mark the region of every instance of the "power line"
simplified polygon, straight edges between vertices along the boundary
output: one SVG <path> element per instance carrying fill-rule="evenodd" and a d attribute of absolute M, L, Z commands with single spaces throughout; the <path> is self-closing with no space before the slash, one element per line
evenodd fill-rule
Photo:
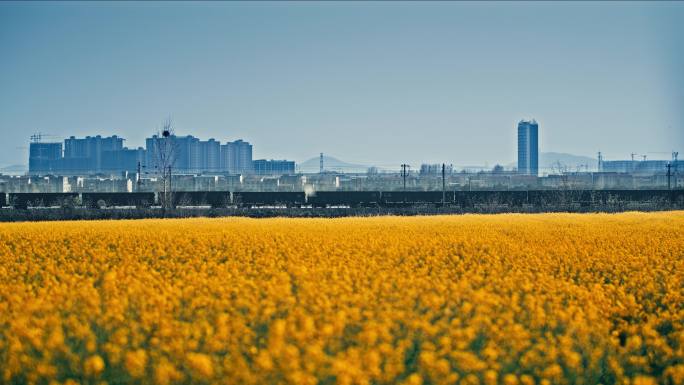
<path fill-rule="evenodd" d="M 402 164 L 401 167 L 401 175 L 403 178 L 403 189 L 405 192 L 406 188 L 406 178 L 408 175 L 408 170 L 410 167 L 410 165 L 406 164 Z"/>
<path fill-rule="evenodd" d="M 446 202 L 445 185 L 445 163 L 442 163 L 442 205 L 444 206 Z"/>

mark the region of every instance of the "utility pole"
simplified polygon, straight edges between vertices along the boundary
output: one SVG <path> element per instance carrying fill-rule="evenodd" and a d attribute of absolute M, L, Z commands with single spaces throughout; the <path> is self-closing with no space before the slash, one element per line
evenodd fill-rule
<path fill-rule="evenodd" d="M 444 206 L 446 201 L 445 188 L 445 165 L 443 162 L 442 167 L 442 206 Z"/>
<path fill-rule="evenodd" d="M 673 152 L 672 155 L 674 163 L 674 174 L 673 172 L 674 178 L 674 188 L 677 189 L 678 187 L 678 163 L 679 165 L 678 158 L 678 152 Z"/>
<path fill-rule="evenodd" d="M 172 167 L 170 164 L 168 167 L 168 202 L 169 208 L 174 208 L 173 205 L 172 186 Z"/>
<path fill-rule="evenodd" d="M 141 179 L 141 163 L 139 160 L 137 163 L 137 176 L 136 187 L 136 191 L 139 192 L 141 191 L 142 180 Z"/>
<path fill-rule="evenodd" d="M 408 168 L 411 166 L 407 164 L 402 164 L 401 166 L 402 170 L 401 171 L 401 175 L 403 178 L 403 189 L 405 192 L 406 188 L 406 178 L 408 175 Z"/>
<path fill-rule="evenodd" d="M 672 164 L 670 163 L 669 162 L 666 166 L 667 168 L 667 172 L 668 190 L 672 189 L 671 188 L 671 168 Z"/>
<path fill-rule="evenodd" d="M 322 174 L 323 174 L 324 170 L 324 161 L 323 154 L 321 151 L 320 155 L 319 164 L 319 173 Z"/>

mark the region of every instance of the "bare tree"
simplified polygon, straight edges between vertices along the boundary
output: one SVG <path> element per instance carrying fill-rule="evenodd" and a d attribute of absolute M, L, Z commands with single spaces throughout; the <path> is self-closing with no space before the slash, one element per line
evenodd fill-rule
<path fill-rule="evenodd" d="M 153 137 L 153 152 L 152 157 L 155 164 L 153 165 L 161 179 L 162 183 L 160 194 L 160 203 L 165 210 L 173 207 L 172 184 L 171 186 L 172 176 L 172 169 L 178 157 L 179 150 L 178 145 L 175 139 L 174 130 L 171 119 L 167 118 L 164 122 L 161 130 L 156 133 Z"/>
<path fill-rule="evenodd" d="M 569 190 L 570 186 L 568 175 L 569 169 L 566 165 L 561 163 L 560 161 L 556 161 L 553 165 L 552 163 L 551 172 L 558 175 L 561 183 L 559 187 L 564 190 Z"/>
<path fill-rule="evenodd" d="M 581 182 L 579 182 L 575 179 L 571 178 L 572 174 L 568 166 L 563 164 L 559 161 L 558 161 L 552 165 L 552 172 L 558 175 L 560 179 L 560 184 L 558 194 L 558 201 L 564 204 L 572 205 L 575 204 L 582 204 L 582 199 L 591 199 L 589 198 L 584 198 L 580 190 Z M 579 173 L 579 168 L 576 175 Z"/>

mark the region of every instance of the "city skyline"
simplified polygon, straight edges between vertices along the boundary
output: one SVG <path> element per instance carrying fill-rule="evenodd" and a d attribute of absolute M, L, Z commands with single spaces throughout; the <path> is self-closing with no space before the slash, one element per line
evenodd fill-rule
<path fill-rule="evenodd" d="M 542 174 L 559 172 L 561 167 L 567 171 L 581 170 L 583 166 L 587 170 L 597 169 L 599 161 L 598 157 L 587 156 L 553 151 L 542 151 L 536 150 L 539 157 L 538 162 L 543 162 L 539 159 L 547 158 L 546 163 L 541 163 L 537 167 L 537 172 Z M 455 164 L 445 160 L 446 164 L 457 169 L 474 171 L 481 170 L 486 171 L 495 166 L 502 166 L 506 170 L 517 170 L 520 156 L 520 142 L 517 143 L 518 161 L 514 160 L 506 163 L 492 163 L 486 160 L 481 164 Z M 326 166 L 326 171 L 338 171 L 349 172 L 345 169 L 350 167 L 358 171 L 359 167 L 369 168 L 378 168 L 385 171 L 400 170 L 400 165 L 378 166 L 374 164 L 362 164 L 346 162 L 350 159 L 341 159 L 327 153 L 324 158 L 344 164 L 344 166 Z M 655 156 L 649 156 L 647 160 L 657 160 L 667 162 L 672 159 L 674 152 L 657 152 Z M 58 140 L 51 136 L 42 143 L 58 144 L 62 147 L 62 142 L 76 138 L 72 136 Z M 416 172 L 423 166 L 430 166 L 435 165 L 428 162 L 420 162 L 411 167 L 412 172 Z M 302 161 L 294 161 L 298 171 L 301 163 L 309 163 L 314 160 L 318 163 L 319 155 Z M 603 160 L 610 161 L 628 162 L 627 157 L 608 158 L 602 153 Z M 649 154 L 631 153 L 632 161 L 640 161 Z M 280 161 L 282 157 L 274 156 L 266 156 L 255 160 L 268 161 Z M 130 151 L 145 149 L 145 146 L 123 146 Z M 82 139 L 107 136 L 100 134 L 87 135 Z M 191 134 L 185 135 L 173 135 L 181 138 L 190 137 L 201 140 Z M 29 170 L 30 162 L 26 162 L 22 173 Z M 221 146 L 243 141 L 242 139 L 238 139 L 233 142 L 227 142 Z M 215 138 L 209 138 L 205 141 L 215 141 Z M 39 132 L 32 137 L 40 138 Z M 568 160 L 562 162 L 560 158 L 567 158 Z M 62 153 L 66 153 L 66 148 L 62 148 Z M 310 170 L 297 172 L 317 172 Z M 112 134 L 114 138 L 118 134 Z M 124 137 L 119 138 L 125 141 Z M 146 143 L 150 138 L 145 139 Z"/>
<path fill-rule="evenodd" d="M 136 168 L 136 160 L 149 169 L 154 162 L 152 149 L 159 132 L 145 139 L 145 146 L 132 146 L 124 145 L 126 138 L 116 134 L 106 135 L 87 135 L 79 139 L 72 135 L 62 140 L 51 137 L 44 137 L 39 133 L 31 136 L 30 147 L 27 169 L 21 172 L 66 171 L 70 175 L 79 170 L 86 170 L 90 173 L 101 171 L 102 160 L 92 157 L 92 153 L 101 146 L 103 151 L 123 151 L 116 157 L 107 157 L 107 166 L 102 170 L 108 172 L 117 170 L 133 172 Z M 631 162 L 625 158 L 613 159 L 607 158 L 599 152 L 595 158 L 565 153 L 539 151 L 539 126 L 537 120 L 523 120 L 517 124 L 517 161 L 504 164 L 496 163 L 492 165 L 508 171 L 514 170 L 521 174 L 535 175 L 573 171 L 600 171 L 601 160 L 616 164 L 621 164 L 620 169 L 637 166 L 623 166 Z M 170 135 L 178 145 L 178 153 L 174 165 L 178 171 L 200 173 L 225 172 L 240 173 L 250 168 L 229 166 L 240 163 L 246 165 L 252 162 L 252 145 L 242 139 L 222 143 L 214 138 L 203 139 L 190 134 L 178 136 L 175 132 Z M 271 162 L 275 161 L 296 164 L 297 173 L 318 173 L 319 158 L 326 158 L 325 171 L 364 173 L 372 168 L 384 171 L 398 171 L 398 165 L 387 167 L 368 164 L 349 163 L 328 154 L 318 156 L 302 162 L 286 160 L 272 154 L 257 160 Z M 670 153 L 660 152 L 654 158 L 645 154 L 630 153 L 632 161 L 657 161 L 664 164 L 676 159 L 679 152 L 674 150 Z M 442 162 L 451 168 L 466 171 L 488 171 L 493 167 L 488 161 L 480 165 L 460 165 L 446 160 Z M 38 158 L 45 160 L 59 160 L 68 162 L 54 170 L 38 165 L 42 162 Z M 442 164 L 425 162 L 408 166 L 413 167 L 413 171 Z M 79 167 L 67 166 L 70 158 L 72 162 L 78 161 Z M 244 143 L 248 148 L 248 153 L 238 150 Z M 94 141 L 101 141 L 102 145 L 86 144 Z M 317 166 L 314 171 L 311 164 L 314 160 Z M 10 174 L 16 174 L 17 170 L 12 170 Z M 83 163 L 91 160 L 92 164 Z M 194 166 L 189 165 L 195 160 Z"/>
<path fill-rule="evenodd" d="M 205 140 L 189 135 L 178 136 L 167 130 L 161 135 L 153 135 L 145 140 L 145 147 L 129 148 L 123 145 L 124 138 L 115 134 L 110 136 L 95 135 L 78 138 L 71 136 L 62 142 L 52 141 L 43 141 L 41 135 L 34 135 L 29 145 L 28 174 L 33 176 L 46 175 L 67 175 L 71 176 L 92 175 L 123 175 L 136 173 L 155 174 L 172 170 L 178 174 L 267 174 L 278 173 L 291 174 L 295 172 L 294 161 L 272 159 L 253 159 L 252 144 L 241 139 L 223 143 L 212 138 Z"/>
<path fill-rule="evenodd" d="M 487 4 L 457 3 L 402 3 L 385 6 L 380 3 L 246 3 L 138 4 L 118 3 L 0 4 L 0 47 L 6 59 L 0 65 L 0 131 L 4 138 L 0 165 L 26 164 L 28 137 L 38 131 L 60 136 L 117 133 L 127 138 L 128 147 L 139 147 L 169 114 L 179 135 L 191 134 L 207 138 L 242 138 L 258 145 L 255 159 L 272 155 L 301 162 L 323 152 L 354 163 L 382 166 L 449 161 L 459 165 L 508 164 L 516 160 L 516 121 L 533 118 L 543 126 L 539 149 L 595 157 L 600 149 L 608 159 L 627 159 L 630 153 L 664 153 L 684 147 L 684 76 L 678 69 L 684 66 L 684 27 L 677 23 L 684 15 L 683 4 L 630 2 L 618 4 L 549 3 Z"/>

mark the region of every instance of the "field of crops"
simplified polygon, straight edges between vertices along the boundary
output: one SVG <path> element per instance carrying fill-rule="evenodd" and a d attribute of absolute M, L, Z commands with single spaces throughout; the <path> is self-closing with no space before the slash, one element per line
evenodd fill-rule
<path fill-rule="evenodd" d="M 319 219 L 200 219 L 0 224 L 0 383 L 101 384 L 135 383 L 316 384 L 684 384 L 684 212 L 665 213 L 504 215 Z"/>

